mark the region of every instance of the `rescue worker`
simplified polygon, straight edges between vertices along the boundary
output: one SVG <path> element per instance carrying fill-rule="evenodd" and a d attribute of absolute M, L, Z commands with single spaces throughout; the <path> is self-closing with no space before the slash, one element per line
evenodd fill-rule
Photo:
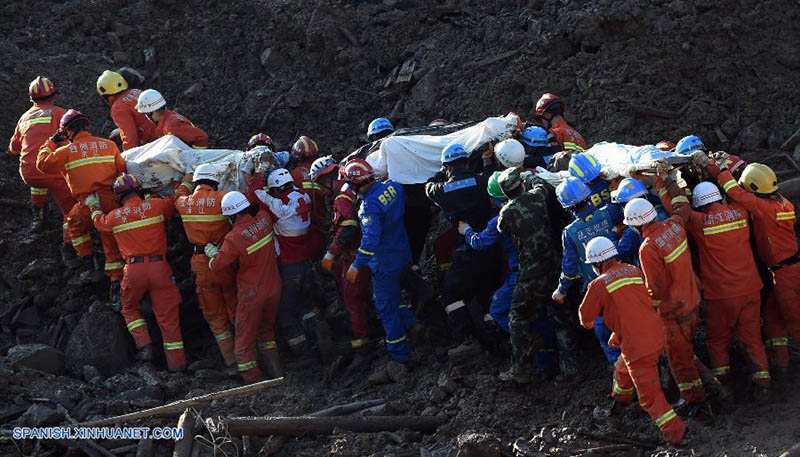
<path fill-rule="evenodd" d="M 124 151 L 150 142 L 156 139 L 156 125 L 135 109 L 141 92 L 139 89 L 129 89 L 127 82 L 121 74 L 106 69 L 99 77 L 96 84 L 98 94 L 105 99 L 110 108 L 112 120 L 119 129 Z"/>
<path fill-rule="evenodd" d="M 394 131 L 394 127 L 388 119 L 384 118 L 377 118 L 369 123 L 366 135 L 369 142 L 374 142 L 387 136 L 391 135 Z"/>
<path fill-rule="evenodd" d="M 618 185 L 617 189 L 611 192 L 611 201 L 610 205 L 614 205 L 618 208 L 624 208 L 627 203 L 636 198 L 641 198 L 645 199 L 653 205 L 655 209 L 656 220 L 661 221 L 666 220 L 669 216 L 669 214 L 655 195 L 651 194 L 642 182 L 633 178 L 624 178 Z M 619 259 L 625 263 L 628 263 L 641 268 L 641 264 L 639 258 L 639 249 L 643 240 L 643 234 L 631 227 L 624 226 L 617 242 L 617 247 Z"/>
<path fill-rule="evenodd" d="M 662 169 L 655 181 L 655 185 L 667 210 L 680 216 L 685 222 L 685 227 L 697 246 L 701 282 L 705 301 L 707 336 L 707 346 L 714 376 L 724 385 L 729 381 L 730 365 L 728 347 L 735 333 L 755 369 L 751 376 L 756 386 L 755 395 L 763 397 L 770 385 L 770 375 L 765 351 L 760 332 L 760 314 L 761 298 L 759 292 L 763 285 L 757 270 L 750 245 L 749 213 L 745 208 L 735 203 L 727 204 L 723 202 L 720 192 L 714 184 L 703 180 L 692 189 L 692 210 L 684 193 L 672 178 L 665 177 Z"/>
<path fill-rule="evenodd" d="M 568 177 L 556 189 L 557 197 L 563 208 L 572 212 L 574 219 L 562 232 L 563 253 L 561 271 L 558 286 L 551 296 L 556 303 L 564 303 L 571 288 L 576 287 L 570 295 L 582 295 L 589 282 L 596 277 L 596 273 L 585 261 L 584 245 L 594 237 L 601 236 L 616 239 L 614 231 L 616 225 L 622 223 L 622 214 L 616 206 L 607 206 L 597 209 L 590 201 L 590 190 L 582 181 L 574 177 Z M 619 349 L 608 346 L 610 332 L 603 322 L 602 316 L 598 316 L 593 328 L 609 363 L 613 365 L 619 356 Z M 576 365 L 566 373 L 571 374 L 578 370 Z"/>
<path fill-rule="evenodd" d="M 291 174 L 295 184 L 298 188 L 302 188 L 306 190 L 313 188 L 310 184 L 309 176 L 311 164 L 319 155 L 319 150 L 315 141 L 306 136 L 300 136 L 293 145 L 290 151 L 292 166 Z"/>
<path fill-rule="evenodd" d="M 209 267 L 209 259 L 205 253 L 205 247 L 208 243 L 220 245 L 226 234 L 232 229 L 228 219 L 222 215 L 222 200 L 227 192 L 218 190 L 219 178 L 215 167 L 210 164 L 201 164 L 195 170 L 192 180 L 192 184 L 184 183 L 184 187 L 194 187 L 191 195 L 177 197 L 175 207 L 181 218 L 188 240 L 192 245 L 193 254 L 190 262 L 195 281 L 198 303 L 216 341 L 226 366 L 235 368 L 236 360 L 234 352 L 233 324 L 235 320 L 237 293 L 236 284 L 236 270 L 231 266 L 211 271 Z"/>
<path fill-rule="evenodd" d="M 120 206 L 110 188 L 118 175 L 126 171 L 126 165 L 116 145 L 110 140 L 92 136 L 87 130 L 90 123 L 89 118 L 78 111 L 69 109 L 61 119 L 59 131 L 46 141 L 38 153 L 36 167 L 45 174 L 63 174 L 72 196 L 76 201 L 67 216 L 67 228 L 72 244 L 81 260 L 83 272 L 80 277 L 81 282 L 90 281 L 94 267 L 92 257 L 92 243 L 90 233 L 92 228 L 91 213 L 84 201 L 89 194 L 97 194 L 101 209 L 106 213 Z M 113 235 L 109 233 L 100 233 L 105 257 L 105 273 L 111 280 L 110 298 L 113 303 L 118 303 L 123 264 L 119 249 Z"/>
<path fill-rule="evenodd" d="M 701 138 L 695 135 L 688 135 L 680 140 L 674 147 L 674 152 L 677 154 L 687 156 L 693 155 L 697 151 L 702 151 L 708 155 L 710 152 L 709 148 L 705 146 Z M 725 165 L 732 174 L 737 178 L 742 171 L 746 167 L 747 163 L 740 158 L 726 153 L 724 159 Z M 698 183 L 691 183 L 692 185 L 696 185 Z"/>
<path fill-rule="evenodd" d="M 523 166 L 526 168 L 534 169 L 539 166 L 543 168 L 548 169 L 552 156 L 561 150 L 560 146 L 551 144 L 548 139 L 548 131 L 539 126 L 529 126 L 522 131 L 519 140 L 525 148 L 525 156 Z"/>
<path fill-rule="evenodd" d="M 331 205 L 332 209 L 333 237 L 321 262 L 321 267 L 334 275 L 342 299 L 350 317 L 352 335 L 351 340 L 351 347 L 355 354 L 348 369 L 351 370 L 369 360 L 372 348 L 368 333 L 367 294 L 370 278 L 369 269 L 361 268 L 355 281 L 348 281 L 345 276 L 349 267 L 355 258 L 361 239 L 361 232 L 358 221 L 357 196 L 353 188 L 342 180 L 337 180 L 336 176 L 340 170 L 339 166 L 330 155 L 316 159 L 311 166 L 310 179 L 334 195 Z"/>
<path fill-rule="evenodd" d="M 263 133 L 259 133 L 252 136 L 248 141 L 247 150 L 251 150 L 258 146 L 266 146 L 270 151 L 275 152 L 275 146 L 271 138 L 267 135 Z"/>
<path fill-rule="evenodd" d="M 48 193 L 51 193 L 62 214 L 63 242 L 60 252 L 65 262 L 74 267 L 74 252 L 64 219 L 76 202 L 72 196 L 63 175 L 59 172 L 50 174 L 44 173 L 35 166 L 38 152 L 48 138 L 58 132 L 60 121 L 66 110 L 54 104 L 56 93 L 56 86 L 46 77 L 38 76 L 30 83 L 28 93 L 32 106 L 20 117 L 8 146 L 8 155 L 19 155 L 19 173 L 22 179 L 30 188 L 33 217 L 31 231 L 38 231 L 44 227 L 46 206 Z"/>
<path fill-rule="evenodd" d="M 644 237 L 638 256 L 645 279 L 645 284 L 653 305 L 661 317 L 666 339 L 666 352 L 670 368 L 681 395 L 691 409 L 690 414 L 694 414 L 705 402 L 706 396 L 701 377 L 696 365 L 701 363 L 694 354 L 692 339 L 698 319 L 698 306 L 700 301 L 699 284 L 693 268 L 684 220 L 678 216 L 672 216 L 662 222 L 658 221 L 656 209 L 650 201 L 642 198 L 634 198 L 624 206 L 624 224 Z"/>
<path fill-rule="evenodd" d="M 544 93 L 536 103 L 535 113 L 535 117 L 538 122 L 549 131 L 562 150 L 571 151 L 582 151 L 587 149 L 587 144 L 583 137 L 572 127 L 567 123 L 563 116 L 566 111 L 567 106 L 565 101 L 557 95 L 550 93 Z"/>
<path fill-rule="evenodd" d="M 287 166 L 292 177 L 295 186 L 305 191 L 311 199 L 311 232 L 309 236 L 309 245 L 308 250 L 310 259 L 318 259 L 323 254 L 330 229 L 330 214 L 325 203 L 328 197 L 325 190 L 309 178 L 311 163 L 319 156 L 319 150 L 315 141 L 306 136 L 300 136 L 298 140 L 294 143 L 290 151 L 290 162 L 291 166 Z"/>
<path fill-rule="evenodd" d="M 569 168 L 570 175 L 581 180 L 589 189 L 590 193 L 590 201 L 593 206 L 597 208 L 602 207 L 611 202 L 609 183 L 603 178 L 599 162 L 589 153 L 574 153 L 570 159 Z"/>
<path fill-rule="evenodd" d="M 788 367 L 788 335 L 796 342 L 800 342 L 800 259 L 794 226 L 796 221 L 795 209 L 792 203 L 780 193 L 777 178 L 771 167 L 758 163 L 751 163 L 745 167 L 737 184 L 729 170 L 722 169 L 705 155 L 695 153 L 692 158 L 699 166 L 705 168 L 724 190 L 729 200 L 747 209 L 752 218 L 753 230 L 758 256 L 771 270 L 774 287 L 765 312 L 765 331 L 774 374 L 782 381 L 786 378 Z M 728 157 L 720 157 L 724 164 Z"/>
<path fill-rule="evenodd" d="M 184 346 L 179 323 L 179 306 L 182 298 L 175 284 L 172 271 L 166 259 L 167 244 L 165 223 L 175 212 L 173 199 L 152 198 L 144 199 L 139 181 L 132 175 L 123 172 L 113 181 L 113 192 L 123 206 L 104 213 L 99 194 L 90 194 L 85 199 L 86 206 L 91 209 L 93 225 L 102 233 L 114 234 L 126 263 L 121 287 L 122 314 L 138 349 L 137 358 L 150 362 L 154 355 L 154 349 L 147 325 L 141 314 L 141 301 L 145 294 L 149 294 L 156 319 L 162 335 L 167 366 L 170 371 L 182 371 L 186 365 Z"/>
<path fill-rule="evenodd" d="M 480 351 L 480 346 L 474 339 L 474 331 L 466 301 L 486 294 L 487 301 L 491 290 L 491 278 L 484 273 L 494 262 L 494 253 L 490 251 L 476 251 L 469 248 L 461 234 L 450 267 L 446 272 L 441 285 L 442 304 L 449 318 L 454 335 L 456 345 L 447 352 L 452 357 L 463 357 L 476 354 Z M 445 172 L 439 172 L 426 183 L 425 190 L 427 197 L 440 208 L 452 225 L 457 228 L 459 221 L 464 221 L 476 230 L 484 230 L 489 220 L 489 200 L 485 190 L 491 173 L 477 174 L 468 168 L 468 153 L 461 144 L 455 143 L 446 147 L 443 151 L 441 159 Z"/>
<path fill-rule="evenodd" d="M 153 89 L 147 89 L 139 94 L 136 110 L 140 113 L 145 115 L 155 126 L 155 132 L 153 140 L 160 138 L 166 135 L 174 135 L 189 146 L 198 149 L 204 149 L 208 147 L 208 135 L 201 129 L 195 127 L 193 123 L 185 117 L 172 110 L 167 109 L 164 97 L 157 91 Z"/>
<path fill-rule="evenodd" d="M 525 148 L 520 142 L 514 139 L 508 139 L 497 143 L 494 147 L 494 156 L 499 164 L 501 169 L 513 168 L 516 169 L 521 168 L 525 159 Z"/>
<path fill-rule="evenodd" d="M 364 159 L 353 159 L 347 163 L 342 174 L 343 178 L 362 201 L 358 214 L 362 233 L 361 241 L 355 257 L 344 277 L 353 284 L 362 276 L 361 270 L 368 266 L 372 273 L 373 289 L 375 304 L 386 334 L 386 349 L 391 359 L 389 363 L 403 365 L 409 360 L 411 349 L 405 335 L 418 321 L 409 307 L 401 307 L 400 291 L 403 278 L 411 260 L 411 255 L 407 237 L 402 221 L 403 217 L 405 196 L 400 185 L 390 180 L 380 182 L 375 179 L 373 169 Z"/>
<path fill-rule="evenodd" d="M 239 374 L 246 383 L 253 383 L 262 379 L 262 368 L 274 379 L 283 375 L 276 343 L 274 328 L 281 296 L 281 280 L 276 259 L 277 251 L 272 225 L 268 211 L 250 203 L 242 192 L 232 191 L 224 195 L 222 201 L 222 214 L 231 219 L 233 227 L 226 235 L 220 248 L 210 242 L 205 248 L 211 272 L 217 272 L 231 267 L 234 262 L 238 263 L 237 276 L 237 288 L 238 294 L 235 321 L 235 355 Z"/>
<path fill-rule="evenodd" d="M 659 382 L 658 362 L 665 346 L 664 331 L 661 320 L 653 309 L 641 270 L 634 266 L 622 263 L 615 259 L 617 252 L 613 242 L 607 238 L 599 236 L 592 239 L 586 244 L 585 253 L 586 261 L 598 276 L 590 282 L 586 294 L 579 308 L 580 323 L 589 330 L 594 326 L 597 317 L 602 315 L 612 332 L 609 343 L 621 348 L 621 355 L 615 366 L 612 396 L 619 404 L 628 404 L 632 401 L 634 388 L 638 396 L 640 405 L 652 417 L 664 437 L 670 444 L 680 444 L 687 428 L 666 400 Z"/>

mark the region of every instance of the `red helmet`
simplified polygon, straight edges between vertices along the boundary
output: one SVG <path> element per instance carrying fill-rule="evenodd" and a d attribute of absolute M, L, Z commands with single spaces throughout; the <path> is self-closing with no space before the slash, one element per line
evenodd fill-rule
<path fill-rule="evenodd" d="M 662 140 L 655 145 L 659 150 L 664 151 L 672 151 L 674 150 L 676 146 L 673 142 L 666 140 Z"/>
<path fill-rule="evenodd" d="M 291 149 L 291 155 L 297 158 L 304 159 L 310 158 L 317 157 L 319 153 L 317 144 L 310 138 L 306 136 L 300 136 L 294 144 Z"/>
<path fill-rule="evenodd" d="M 29 84 L 29 96 L 32 101 L 34 101 L 47 98 L 55 95 L 56 91 L 55 85 L 47 78 L 42 76 L 38 76 Z"/>
<path fill-rule="evenodd" d="M 542 116 L 546 111 L 553 110 L 559 110 L 559 114 L 563 114 L 566 110 L 567 106 L 563 99 L 557 95 L 550 93 L 544 93 L 537 102 L 535 110 L 536 116 Z"/>
<path fill-rule="evenodd" d="M 135 176 L 127 173 L 121 173 L 115 180 L 112 186 L 112 190 L 117 198 L 121 198 L 128 193 L 133 191 L 137 191 L 141 189 L 141 184 Z"/>
<path fill-rule="evenodd" d="M 248 142 L 247 146 L 248 150 L 253 148 L 257 146 L 266 146 L 272 151 L 276 150 L 273 142 L 269 136 L 263 133 L 258 133 L 260 134 L 253 135 Z"/>
<path fill-rule="evenodd" d="M 373 179 L 374 175 L 374 171 L 369 163 L 362 159 L 353 159 L 346 164 L 341 172 L 343 179 L 349 183 L 356 184 L 363 184 Z"/>
<path fill-rule="evenodd" d="M 79 111 L 73 109 L 69 109 L 63 116 L 60 121 L 59 127 L 61 131 L 62 131 L 68 128 L 80 128 L 82 129 L 87 127 L 90 123 L 90 119 L 85 115 Z"/>

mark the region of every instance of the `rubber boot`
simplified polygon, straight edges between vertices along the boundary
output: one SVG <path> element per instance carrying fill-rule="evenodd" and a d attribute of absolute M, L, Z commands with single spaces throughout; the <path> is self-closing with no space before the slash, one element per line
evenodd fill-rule
<path fill-rule="evenodd" d="M 71 245 L 67 244 L 62 244 L 59 249 L 59 252 L 62 262 L 66 268 L 71 269 L 78 268 L 81 264 L 81 260 L 76 254 L 75 250 Z"/>
<path fill-rule="evenodd" d="M 531 370 L 525 370 L 519 367 L 512 364 L 512 366 L 506 371 L 500 373 L 498 377 L 502 382 L 510 382 L 512 381 L 520 384 L 524 384 L 532 382 Z"/>
<path fill-rule="evenodd" d="M 334 346 L 331 329 L 325 320 L 317 320 L 314 329 L 315 336 L 322 361 L 326 365 L 334 359 Z"/>
<path fill-rule="evenodd" d="M 481 350 L 480 344 L 471 337 L 468 337 L 456 346 L 448 350 L 448 356 L 451 358 L 463 358 L 480 354 Z"/>
<path fill-rule="evenodd" d="M 155 357 L 155 348 L 154 344 L 150 343 L 139 348 L 136 355 L 136 359 L 141 361 L 152 362 Z"/>
<path fill-rule="evenodd" d="M 121 312 L 121 286 L 120 281 L 111 281 L 109 292 L 109 303 L 117 312 Z"/>
<path fill-rule="evenodd" d="M 43 230 L 45 223 L 45 208 L 40 208 L 33 206 L 32 211 L 33 219 L 30 228 L 30 232 L 39 232 Z"/>
<path fill-rule="evenodd" d="M 275 349 L 269 349 L 271 350 L 261 351 L 259 355 L 260 360 L 263 370 L 269 379 L 273 379 L 278 378 L 283 376 L 283 372 L 278 351 Z"/>

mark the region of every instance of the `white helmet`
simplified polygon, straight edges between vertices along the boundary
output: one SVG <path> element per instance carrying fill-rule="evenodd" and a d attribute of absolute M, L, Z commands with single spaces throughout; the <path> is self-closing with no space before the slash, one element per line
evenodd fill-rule
<path fill-rule="evenodd" d="M 229 216 L 237 214 L 251 205 L 245 196 L 245 195 L 238 191 L 232 191 L 225 194 L 222 199 L 222 214 L 225 216 Z"/>
<path fill-rule="evenodd" d="M 147 113 L 151 113 L 166 106 L 166 102 L 163 96 L 157 91 L 153 89 L 148 89 L 140 93 L 136 107 L 137 111 L 144 114 Z"/>
<path fill-rule="evenodd" d="M 324 156 L 317 159 L 311 164 L 309 175 L 309 178 L 313 181 L 317 180 L 320 177 L 332 171 L 339 166 L 333 156 L 327 155 L 329 156 Z"/>
<path fill-rule="evenodd" d="M 647 199 L 641 198 L 634 198 L 625 205 L 624 212 L 624 225 L 638 227 L 653 221 L 656 217 L 656 212 L 653 205 Z"/>
<path fill-rule="evenodd" d="M 518 141 L 514 139 L 508 139 L 503 141 L 502 141 L 495 146 L 495 155 L 500 163 L 507 168 L 518 168 L 522 166 L 525 156 L 525 150 L 523 145 Z"/>
<path fill-rule="evenodd" d="M 269 175 L 267 179 L 267 185 L 270 189 L 273 188 L 278 188 L 284 186 L 284 185 L 293 181 L 293 179 L 288 170 L 283 168 L 279 168 L 272 171 Z"/>
<path fill-rule="evenodd" d="M 718 188 L 712 183 L 704 180 L 695 186 L 692 192 L 692 206 L 696 208 L 702 206 L 709 204 L 716 201 L 720 201 L 722 198 Z"/>
<path fill-rule="evenodd" d="M 192 182 L 196 182 L 200 180 L 210 180 L 219 183 L 219 179 L 217 175 L 215 167 L 211 164 L 200 164 L 195 170 L 193 176 Z"/>
<path fill-rule="evenodd" d="M 606 237 L 598 236 L 589 241 L 585 247 L 586 255 L 586 263 L 591 264 L 598 263 L 612 258 L 619 254 L 613 242 Z"/>

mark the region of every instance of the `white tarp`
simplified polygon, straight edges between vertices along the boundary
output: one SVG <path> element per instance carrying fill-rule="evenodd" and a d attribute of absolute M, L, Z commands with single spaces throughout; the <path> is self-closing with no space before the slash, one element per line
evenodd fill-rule
<path fill-rule="evenodd" d="M 667 152 L 660 150 L 653 145 L 636 146 L 620 144 L 611 142 L 601 142 L 594 145 L 586 151 L 592 154 L 602 166 L 604 173 L 608 176 L 628 176 L 628 168 L 632 165 L 643 165 L 648 164 L 657 159 L 671 157 L 677 155 L 673 152 Z"/>

